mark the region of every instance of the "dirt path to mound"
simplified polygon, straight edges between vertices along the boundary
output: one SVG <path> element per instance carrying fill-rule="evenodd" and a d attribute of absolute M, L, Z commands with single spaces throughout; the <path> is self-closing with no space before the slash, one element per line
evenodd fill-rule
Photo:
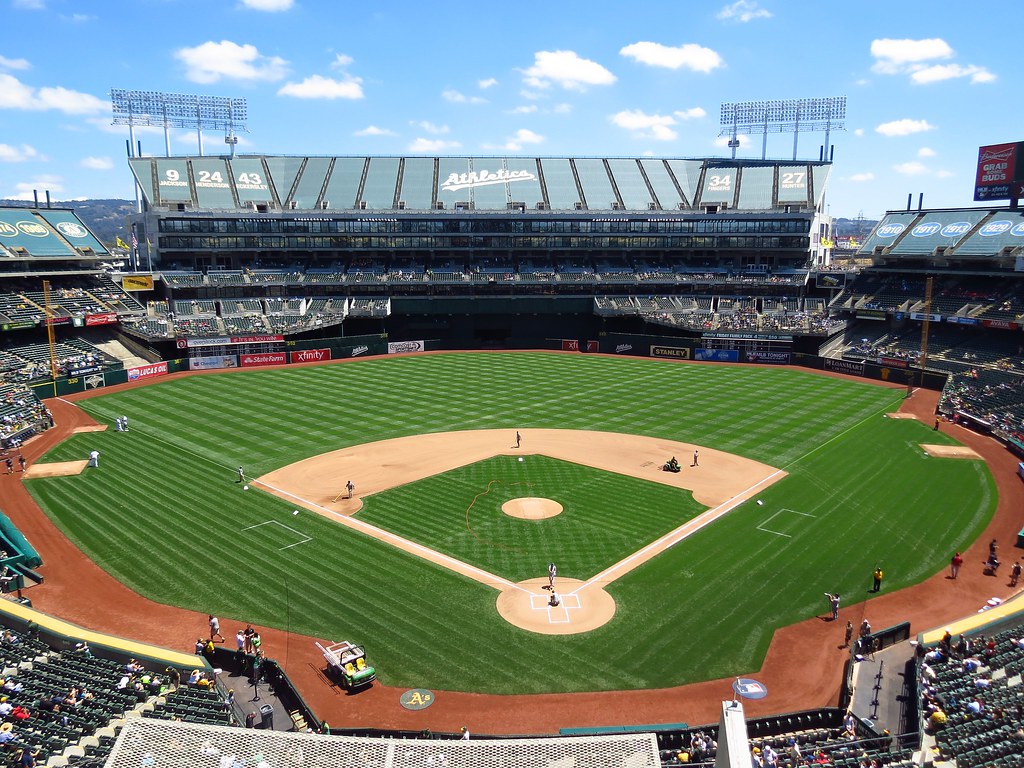
<path fill-rule="evenodd" d="M 684 722 L 695 724 L 717 722 L 721 700 L 731 697 L 731 678 L 669 689 L 599 693 L 495 696 L 439 691 L 430 709 L 409 712 L 398 705 L 402 690 L 378 685 L 353 697 L 327 684 L 322 674 L 323 661 L 310 638 L 260 627 L 267 653 L 279 660 L 314 711 L 337 728 L 351 726 L 457 731 L 464 723 L 478 733 L 551 733 L 561 727 Z M 767 685 L 770 694 L 763 700 L 745 702 L 747 714 L 758 716 L 836 703 L 845 651 L 839 650 L 844 622 L 868 616 L 876 628 L 909 620 L 915 632 L 976 611 L 989 596 L 1010 596 L 1005 580 L 982 576 L 981 567 L 991 537 L 1010 550 L 1019 527 L 1018 510 L 1024 506 L 1024 486 L 1016 475 L 1017 459 L 991 439 L 947 423 L 940 428 L 981 454 L 992 470 L 1000 496 L 998 511 L 989 527 L 965 554 L 966 564 L 957 581 L 948 580 L 945 569 L 917 587 L 871 599 L 867 603 L 842 609 L 839 623 L 813 619 L 780 630 L 775 634 L 762 669 L 743 671 Z M 207 632 L 207 615 L 164 606 L 145 599 L 110 577 L 82 555 L 35 505 L 18 475 L 0 475 L 0 505 L 41 553 L 46 582 L 28 592 L 36 608 L 96 630 L 177 649 L 191 649 L 196 637 Z M 23 453 L 31 463 L 77 428 L 94 422 L 69 401 L 48 400 L 59 426 L 25 445 Z M 931 425 L 938 393 L 918 392 L 900 409 Z M 224 627 L 232 632 L 237 621 L 222 617 Z"/>

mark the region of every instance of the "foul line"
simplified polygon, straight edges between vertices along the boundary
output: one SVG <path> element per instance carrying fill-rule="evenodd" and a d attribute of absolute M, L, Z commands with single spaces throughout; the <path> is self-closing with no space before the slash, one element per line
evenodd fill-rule
<path fill-rule="evenodd" d="M 452 571 L 468 577 L 500 591 L 515 588 L 525 592 L 529 591 L 506 579 L 380 528 L 353 517 L 345 515 L 259 480 L 251 480 L 250 485 L 264 487 L 276 495 L 291 498 L 307 508 L 320 510 L 338 522 L 378 540 L 388 543 L 398 548 L 417 555 L 423 559 L 445 567 Z"/>

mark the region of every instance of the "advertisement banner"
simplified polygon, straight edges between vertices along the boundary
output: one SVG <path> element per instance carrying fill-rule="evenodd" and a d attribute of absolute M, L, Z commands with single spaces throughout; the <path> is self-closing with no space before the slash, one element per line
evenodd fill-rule
<path fill-rule="evenodd" d="M 212 356 L 205 356 L 193 357 L 189 359 L 189 370 L 203 370 L 237 368 L 237 358 L 233 355 L 214 355 Z"/>
<path fill-rule="evenodd" d="M 240 355 L 240 367 L 252 367 L 274 365 L 285 364 L 287 361 L 287 356 L 285 352 L 271 352 L 267 353 L 244 354 Z"/>
<path fill-rule="evenodd" d="M 1016 322 L 994 319 L 982 319 L 982 325 L 986 327 L 1013 330 L 1019 330 L 1022 326 Z"/>
<path fill-rule="evenodd" d="M 586 351 L 589 353 L 594 353 L 599 352 L 599 342 L 596 340 L 586 340 Z"/>
<path fill-rule="evenodd" d="M 35 328 L 36 326 L 35 322 L 25 321 L 14 321 L 16 322 L 5 323 L 0 326 L 0 330 L 6 331 Z"/>
<path fill-rule="evenodd" d="M 168 372 L 168 366 L 167 362 L 162 361 L 149 365 L 129 368 L 127 371 L 128 381 L 135 381 L 143 379 L 166 375 Z"/>
<path fill-rule="evenodd" d="M 790 364 L 790 354 L 785 352 L 759 351 L 745 351 L 744 358 L 744 362 L 763 364 Z"/>
<path fill-rule="evenodd" d="M 425 342 L 421 340 L 417 341 L 389 342 L 387 350 L 388 354 L 394 354 L 416 352 L 420 352 L 425 350 Z"/>
<path fill-rule="evenodd" d="M 981 201 L 1010 198 L 1013 182 L 1022 180 L 1021 171 L 1021 155 L 1022 142 L 983 146 L 979 148 L 974 197 L 974 201 Z"/>
<path fill-rule="evenodd" d="M 117 314 L 112 312 L 110 313 L 105 313 L 89 314 L 85 315 L 85 326 L 93 326 L 111 324 L 117 322 Z"/>
<path fill-rule="evenodd" d="M 977 318 L 960 316 L 947 316 L 945 321 L 952 323 L 970 325 L 975 325 L 980 324 L 981 321 Z"/>
<path fill-rule="evenodd" d="M 941 314 L 930 314 L 915 312 L 910 313 L 910 318 L 913 320 L 921 320 L 928 319 L 931 321 L 938 322 L 942 320 Z"/>
<path fill-rule="evenodd" d="M 176 343 L 179 349 L 250 344 L 254 344 L 280 342 L 284 340 L 284 335 L 254 335 L 251 336 L 211 337 L 191 338 L 179 338 Z"/>
<path fill-rule="evenodd" d="M 880 320 L 886 320 L 886 312 L 882 310 L 856 310 L 855 315 L 857 319 Z"/>
<path fill-rule="evenodd" d="M 577 339 L 561 339 L 561 347 L 562 351 L 579 351 L 579 343 Z"/>
<path fill-rule="evenodd" d="M 45 318 L 45 325 L 55 326 L 72 325 L 72 318 L 69 316 L 64 316 L 62 317 L 49 317 Z"/>
<path fill-rule="evenodd" d="M 686 360 L 691 359 L 691 352 L 690 348 L 682 347 L 655 345 L 650 345 L 650 357 L 671 358 Z"/>
<path fill-rule="evenodd" d="M 878 364 L 892 368 L 909 368 L 909 361 L 901 359 L 889 357 L 880 357 L 878 360 Z"/>
<path fill-rule="evenodd" d="M 857 362 L 834 358 L 823 358 L 823 370 L 857 376 L 863 376 L 865 371 L 865 366 L 864 362 Z"/>
<path fill-rule="evenodd" d="M 300 363 L 317 362 L 331 360 L 331 350 L 327 348 L 312 349 L 297 351 L 293 351 L 289 353 L 289 363 Z"/>
<path fill-rule="evenodd" d="M 125 275 L 122 279 L 122 288 L 126 291 L 145 291 L 154 289 L 154 279 L 152 275 Z"/>
<path fill-rule="evenodd" d="M 739 350 L 712 349 L 696 348 L 695 351 L 694 359 L 698 361 L 731 362 L 739 362 Z"/>

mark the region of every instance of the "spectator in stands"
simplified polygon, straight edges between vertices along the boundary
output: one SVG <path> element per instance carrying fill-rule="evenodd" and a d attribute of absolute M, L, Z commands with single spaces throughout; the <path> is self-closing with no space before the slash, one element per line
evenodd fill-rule
<path fill-rule="evenodd" d="M 10 702 L 8 696 L 0 696 L 0 718 L 6 718 L 10 714 L 13 709 L 13 705 Z"/>

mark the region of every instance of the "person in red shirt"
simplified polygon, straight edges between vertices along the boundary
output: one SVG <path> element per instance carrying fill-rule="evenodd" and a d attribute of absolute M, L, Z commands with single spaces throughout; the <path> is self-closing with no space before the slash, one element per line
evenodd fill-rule
<path fill-rule="evenodd" d="M 963 562 L 963 558 L 960 552 L 956 552 L 954 556 L 951 560 L 951 578 L 956 579 Z"/>

